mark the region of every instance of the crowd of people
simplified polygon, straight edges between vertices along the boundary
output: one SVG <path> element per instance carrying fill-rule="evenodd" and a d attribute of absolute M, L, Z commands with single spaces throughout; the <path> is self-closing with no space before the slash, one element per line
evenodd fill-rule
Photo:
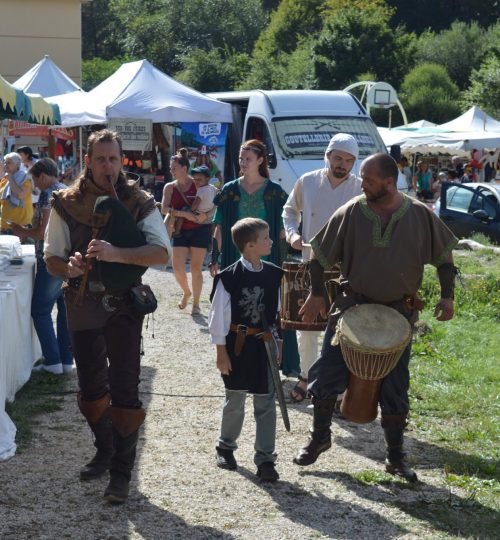
<path fill-rule="evenodd" d="M 414 191 L 419 199 L 430 203 L 439 197 L 441 182 L 447 182 L 460 183 L 491 182 L 500 177 L 500 149 L 493 151 L 481 152 L 473 149 L 470 154 L 470 159 L 465 160 L 460 156 L 453 156 L 447 167 L 437 167 L 433 170 L 426 159 L 418 159 L 415 163 L 415 168 L 411 167 L 407 158 L 403 156 L 399 161 L 398 165 L 400 172 L 404 175 L 409 190 Z"/>
<path fill-rule="evenodd" d="M 104 129 L 89 136 L 84 171 L 69 188 L 58 182 L 56 164 L 47 157 L 29 165 L 28 171 L 40 192 L 35 220 L 21 211 L 15 219 L 8 211 L 30 205 L 31 181 L 21 170 L 21 157 L 6 155 L 6 176 L 0 185 L 2 208 L 2 231 L 35 239 L 38 264 L 32 313 L 45 358 L 42 369 L 56 374 L 69 371 L 75 358 L 79 385 L 78 405 L 93 434 L 96 454 L 80 471 L 81 480 L 91 480 L 110 472 L 104 499 L 117 504 L 127 500 L 140 429 L 146 414 L 139 397 L 141 332 L 144 316 L 157 307 L 153 293 L 140 280 L 148 266 L 171 264 L 182 293 L 177 307 L 184 311 L 191 301 L 191 315 L 199 316 L 205 255 L 210 252 L 209 268 L 213 281 L 208 322 L 211 342 L 216 348 L 216 363 L 225 387 L 220 433 L 215 444 L 216 465 L 232 471 L 238 467 L 234 454 L 243 426 L 246 395 L 252 395 L 256 425 L 254 461 L 261 481 L 274 482 L 280 478 L 276 468 L 276 395 L 281 396 L 271 376 L 272 366 L 292 348 L 295 332 L 280 329 L 284 244 L 301 256 L 310 278 L 310 289 L 299 313 L 303 321 L 325 320 L 326 332 L 300 331 L 298 335 L 301 374 L 289 397 L 297 403 L 311 397 L 314 417 L 309 440 L 293 460 L 298 466 L 312 465 L 331 445 L 330 424 L 348 385 L 348 370 L 339 344 L 333 341 L 339 319 L 352 305 L 369 303 L 392 307 L 413 325 L 422 306 L 418 298 L 425 263 L 435 265 L 442 293 L 434 314 L 441 321 L 452 319 L 455 270 L 451 253 L 457 239 L 425 205 L 397 190 L 398 164 L 387 154 L 375 154 L 364 159 L 358 176 L 352 172 L 360 152 L 355 138 L 343 132 L 333 136 L 324 152 L 324 167 L 301 176 L 289 196 L 269 176 L 266 146 L 257 138 L 243 142 L 239 151 L 240 177 L 225 183 L 220 191 L 209 183 L 214 172 L 207 163 L 190 163 L 186 149 L 181 149 L 169 160 L 173 181 L 165 185 L 161 204 L 124 175 L 122 141 L 117 133 Z M 404 459 L 403 436 L 409 410 L 408 402 L 410 345 L 406 345 L 396 368 L 382 381 L 379 402 L 387 449 L 386 470 L 414 482 L 417 476 Z M 336 297 L 327 305 L 323 271 L 336 267 L 338 272 Z M 421 166 L 411 182 L 423 192 L 432 187 L 427 167 Z M 57 337 L 52 329 L 51 312 L 57 303 Z M 185 268 L 189 260 L 191 287 Z M 323 338 L 323 347 L 318 354 L 318 340 Z"/>

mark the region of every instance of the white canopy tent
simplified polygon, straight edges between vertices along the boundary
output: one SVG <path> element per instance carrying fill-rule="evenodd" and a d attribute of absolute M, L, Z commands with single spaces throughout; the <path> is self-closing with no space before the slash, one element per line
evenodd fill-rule
<path fill-rule="evenodd" d="M 394 129 L 417 129 L 430 127 L 434 127 L 437 125 L 434 123 L 424 119 L 410 123 L 405 126 L 405 125 L 398 126 Z"/>
<path fill-rule="evenodd" d="M 148 119 L 156 123 L 169 122 L 232 122 L 231 106 L 209 97 L 180 83 L 159 70 L 146 60 L 124 64 L 112 75 L 91 92 L 92 94 L 113 96 L 111 100 L 107 101 L 106 114 L 108 118 L 135 118 Z"/>
<path fill-rule="evenodd" d="M 155 123 L 178 122 L 232 122 L 231 106 L 204 95 L 176 81 L 159 70 L 146 60 L 124 63 L 117 71 L 88 93 L 75 93 L 52 97 L 50 101 L 60 106 L 63 126 L 73 126 L 106 123 L 109 118 L 127 118 L 148 119 Z"/>
<path fill-rule="evenodd" d="M 474 106 L 463 114 L 455 119 L 446 123 L 436 126 L 444 131 L 459 132 L 500 132 L 500 122 L 488 115 L 478 107 Z"/>
<path fill-rule="evenodd" d="M 500 148 L 500 122 L 489 116 L 477 107 L 473 107 L 465 113 L 452 121 L 433 127 L 422 127 L 418 129 L 401 127 L 392 129 L 379 128 L 379 132 L 386 146 L 399 145 L 404 153 L 425 153 L 460 154 L 467 155 L 472 149 L 489 149 Z"/>
<path fill-rule="evenodd" d="M 106 123 L 105 107 L 99 106 L 91 97 L 89 93 L 82 91 L 75 91 L 75 92 L 49 97 L 47 101 L 58 105 L 61 115 L 61 125 L 65 127 L 72 127 L 83 126 Z"/>
<path fill-rule="evenodd" d="M 13 86 L 27 93 L 34 94 L 38 94 L 45 98 L 82 90 L 81 88 L 68 77 L 53 61 L 48 54 L 44 58 L 13 83 Z"/>

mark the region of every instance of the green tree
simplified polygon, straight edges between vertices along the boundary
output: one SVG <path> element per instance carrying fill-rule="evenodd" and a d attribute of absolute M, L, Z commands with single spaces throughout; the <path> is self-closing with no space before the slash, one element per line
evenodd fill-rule
<path fill-rule="evenodd" d="M 107 60 L 100 58 L 94 58 L 90 60 L 82 60 L 82 88 L 86 91 L 90 91 L 112 74 L 125 62 L 130 61 L 125 58 L 118 58 Z"/>
<path fill-rule="evenodd" d="M 321 14 L 325 4 L 324 0 L 282 0 L 278 8 L 273 12 L 268 26 L 263 30 L 255 44 L 252 56 L 251 69 L 249 75 L 242 84 L 243 87 L 268 89 L 286 87 L 282 76 L 287 70 L 290 56 L 298 46 L 301 39 L 306 38 L 316 33 L 321 29 L 322 21 Z"/>
<path fill-rule="evenodd" d="M 86 60 L 98 57 L 109 60 L 122 54 L 121 45 L 121 34 L 117 32 L 118 24 L 118 20 L 111 10 L 108 0 L 92 0 L 94 1 L 82 4 L 82 58 Z"/>
<path fill-rule="evenodd" d="M 450 28 L 437 34 L 429 30 L 423 33 L 418 39 L 415 60 L 419 63 L 431 62 L 444 66 L 452 79 L 460 89 L 466 88 L 473 69 L 479 66 L 488 44 L 485 30 L 475 22 L 468 24 L 464 22 L 454 22 Z"/>
<path fill-rule="evenodd" d="M 399 98 L 404 107 L 410 122 L 425 119 L 439 124 L 451 120 L 461 112 L 458 104 L 459 92 L 458 88 L 452 80 L 443 66 L 437 64 L 428 63 L 415 66 L 405 77 L 400 90 Z"/>
<path fill-rule="evenodd" d="M 121 24 L 121 28 L 125 29 L 123 43 L 124 50 L 131 58 L 146 58 L 159 68 L 169 73 L 173 73 L 184 68 L 185 57 L 195 50 L 211 51 L 215 48 L 234 50 L 242 53 L 250 52 L 267 19 L 260 0 L 190 0 L 110 0 L 110 8 Z"/>
<path fill-rule="evenodd" d="M 495 24 L 488 27 L 485 33 L 483 46 L 484 48 L 485 57 L 491 54 L 495 55 L 500 58 L 500 21 Z"/>
<path fill-rule="evenodd" d="M 478 69 L 473 71 L 471 77 L 471 86 L 464 92 L 462 102 L 464 107 L 468 108 L 474 105 L 478 106 L 495 118 L 500 118 L 500 57 L 492 54 L 483 63 Z"/>
<path fill-rule="evenodd" d="M 176 78 L 181 82 L 202 92 L 210 92 L 232 90 L 238 85 L 248 71 L 250 59 L 248 54 L 244 53 L 229 53 L 216 48 L 208 52 L 200 49 L 194 49 L 183 60 L 183 69 L 176 74 Z"/>
<path fill-rule="evenodd" d="M 377 9 L 376 5 L 371 9 L 359 9 L 355 7 L 349 7 L 334 12 L 327 19 L 314 47 L 314 69 L 319 89 L 341 89 L 357 79 L 362 72 L 373 72 L 378 79 L 396 85 L 407 71 L 407 63 L 411 62 L 413 50 L 413 35 L 406 33 L 402 27 L 393 29 L 389 26 L 388 15 L 384 9 Z"/>
<path fill-rule="evenodd" d="M 404 24 L 410 30 L 419 34 L 429 28 L 439 31 L 449 27 L 453 21 L 469 22 L 473 20 L 483 27 L 489 26 L 500 18 L 500 2 L 496 0 L 419 0 L 415 2 L 404 0 L 387 0 L 388 4 L 396 10 L 394 24 Z"/>
<path fill-rule="evenodd" d="M 281 74 L 281 83 L 280 87 L 283 89 L 313 89 L 317 88 L 317 81 L 314 71 L 313 56 L 314 38 L 305 38 L 300 40 L 295 50 L 284 58 L 284 67 Z"/>

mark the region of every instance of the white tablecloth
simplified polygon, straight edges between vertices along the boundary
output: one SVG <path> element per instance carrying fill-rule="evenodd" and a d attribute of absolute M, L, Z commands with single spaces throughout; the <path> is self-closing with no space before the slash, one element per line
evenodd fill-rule
<path fill-rule="evenodd" d="M 16 450 L 15 437 L 16 429 L 13 423 L 5 411 L 5 400 L 13 401 L 16 393 L 29 379 L 33 364 L 41 355 L 40 346 L 31 320 L 31 302 L 36 264 L 34 253 L 34 246 L 23 246 L 23 252 L 24 264 L 18 266 L 12 265 L 0 273 L 0 460 L 4 460 L 13 456 Z M 7 282 L 12 284 L 12 290 L 7 290 Z"/>

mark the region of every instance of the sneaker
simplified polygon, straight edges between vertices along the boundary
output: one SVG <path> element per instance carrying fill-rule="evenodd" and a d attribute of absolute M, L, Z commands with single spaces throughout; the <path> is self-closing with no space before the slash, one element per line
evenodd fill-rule
<path fill-rule="evenodd" d="M 76 368 L 77 367 L 73 364 L 62 364 L 63 373 L 65 374 L 72 373 Z"/>
<path fill-rule="evenodd" d="M 272 462 L 265 462 L 257 466 L 257 475 L 262 482 L 275 482 L 279 479 L 279 475 L 275 468 L 275 464 Z"/>
<path fill-rule="evenodd" d="M 59 375 L 63 373 L 63 367 L 61 363 L 51 365 L 47 365 L 47 364 L 42 363 L 33 367 L 32 370 L 34 372 L 47 372 L 55 375 Z"/>
<path fill-rule="evenodd" d="M 216 463 L 218 467 L 223 469 L 230 470 L 237 470 L 237 463 L 234 457 L 232 450 L 216 447 Z"/>

